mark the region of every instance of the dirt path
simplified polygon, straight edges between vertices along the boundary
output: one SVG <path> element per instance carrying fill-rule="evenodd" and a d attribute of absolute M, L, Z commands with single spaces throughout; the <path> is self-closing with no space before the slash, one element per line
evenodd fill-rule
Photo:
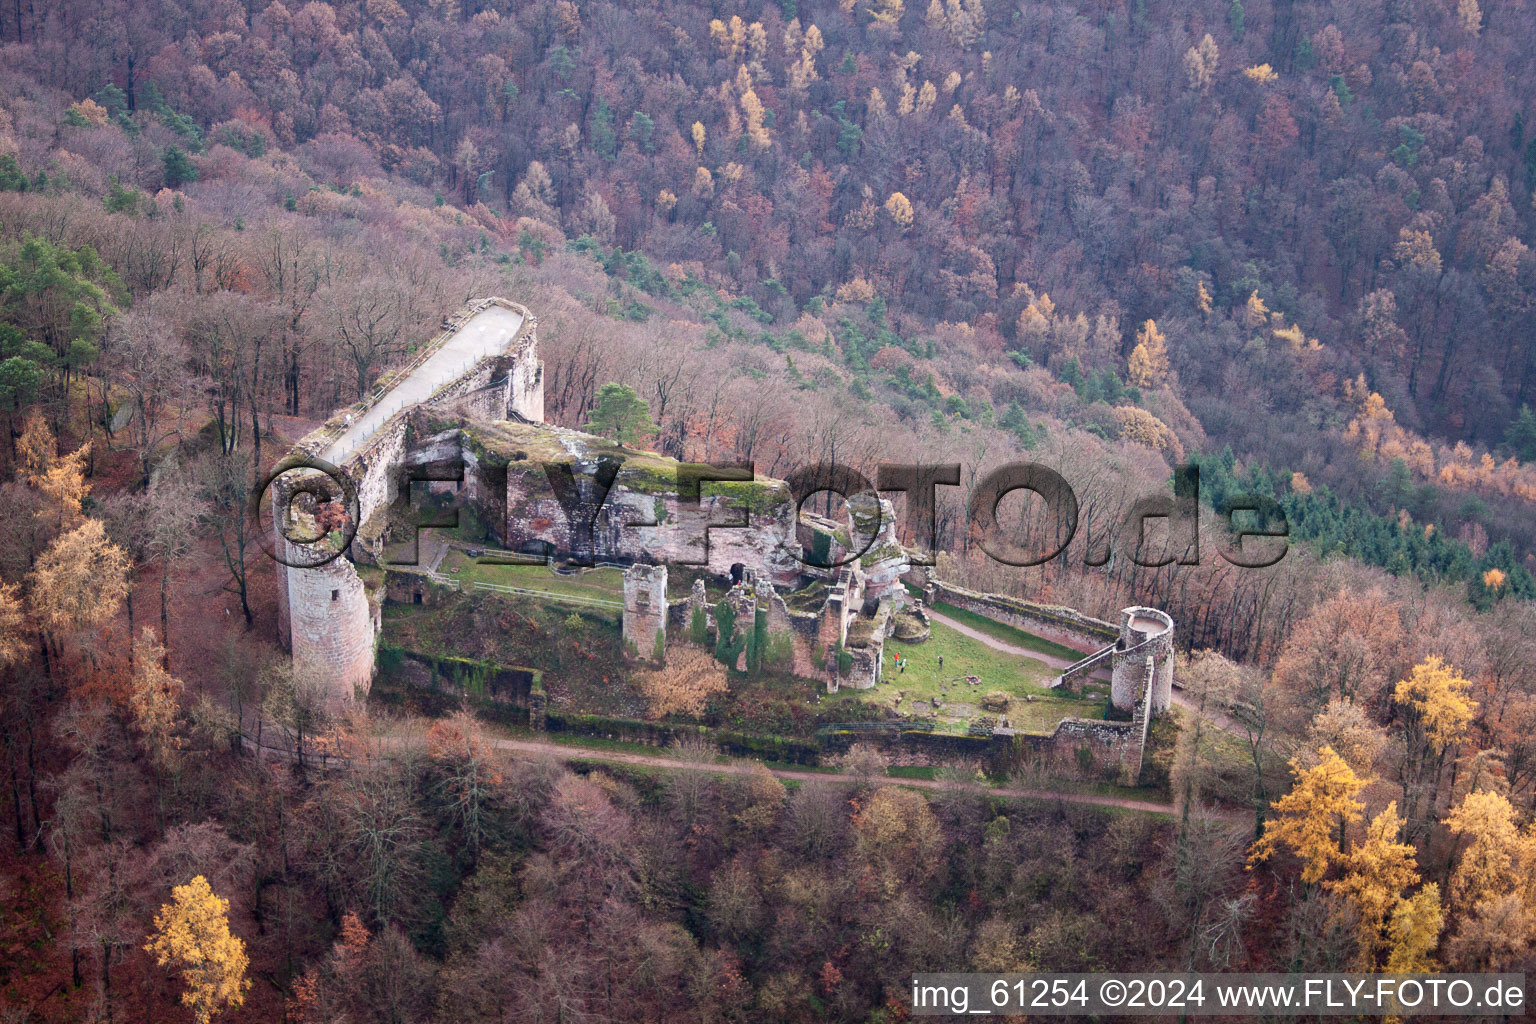
<path fill-rule="evenodd" d="M 548 741 L 494 738 L 488 741 L 493 748 L 520 755 L 548 757 L 562 761 L 584 761 L 658 768 L 671 771 L 695 771 L 718 775 L 747 775 L 754 771 L 757 761 L 732 761 L 725 763 L 694 762 L 662 754 L 651 755 L 582 746 L 578 743 L 556 743 Z M 988 796 L 1113 808 L 1171 816 L 1176 810 L 1171 804 L 1094 794 L 1076 793 L 1024 787 L 979 787 L 966 783 L 916 778 L 888 777 L 882 783 L 936 791 L 975 791 Z M 768 769 L 778 779 L 844 785 L 861 784 L 863 779 L 841 774 L 789 769 Z M 294 756 L 288 749 L 263 743 L 258 756 L 292 760 Z M 329 758 L 316 763 L 334 770 L 344 769 L 345 759 Z M 401 741 L 400 735 L 384 737 L 383 744 L 386 749 Z M 256 744 L 248 734 L 242 738 L 247 749 L 256 750 Z"/>
<path fill-rule="evenodd" d="M 574 745 L 528 740 L 497 739 L 490 742 L 494 747 L 519 753 L 551 756 L 564 760 L 574 759 L 730 775 L 745 775 L 755 770 L 752 762 L 733 762 L 721 764 L 691 762 L 663 755 L 649 755 L 585 748 Z M 1170 804 L 1091 794 L 1067 793 L 1041 789 L 1007 787 L 982 789 L 986 795 L 1117 808 L 1150 813 L 1173 814 L 1174 808 Z M 824 782 L 838 784 L 855 784 L 862 780 L 846 775 L 787 769 L 770 769 L 775 777 L 802 782 Z M 957 791 L 973 788 L 964 783 L 914 778 L 890 778 L 886 782 L 929 790 Z"/>
<path fill-rule="evenodd" d="M 1000 652 L 1030 658 L 1041 662 L 1054 669 L 1063 669 L 1082 659 L 1069 659 L 1007 643 L 936 611 L 931 608 L 926 608 L 927 613 L 933 621 L 938 622 L 968 637 L 976 640 Z M 1110 680 L 1110 671 L 1107 667 L 1093 670 L 1091 678 Z"/>
<path fill-rule="evenodd" d="M 1040 661 L 1055 669 L 1064 669 L 1075 662 L 1061 657 L 1034 651 L 999 640 L 929 608 L 927 612 L 932 619 L 945 625 L 1000 652 L 1030 657 Z M 1240 737 L 1246 735 L 1245 727 L 1230 715 L 1219 710 L 1205 709 L 1204 716 L 1222 730 Z M 1173 704 L 1192 713 L 1197 713 L 1194 701 L 1176 687 L 1171 695 Z M 1111 679 L 1112 669 L 1108 666 L 1094 669 L 1090 674 L 1090 678 L 1107 681 Z"/>

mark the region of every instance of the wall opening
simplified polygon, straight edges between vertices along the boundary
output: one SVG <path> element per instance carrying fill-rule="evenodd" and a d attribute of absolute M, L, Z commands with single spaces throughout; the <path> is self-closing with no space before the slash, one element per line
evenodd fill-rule
<path fill-rule="evenodd" d="M 333 589 L 331 592 L 331 601 L 335 602 L 339 600 L 339 590 Z"/>
<path fill-rule="evenodd" d="M 422 604 L 423 598 L 421 592 L 415 592 L 413 595 L 413 604 L 418 605 Z"/>

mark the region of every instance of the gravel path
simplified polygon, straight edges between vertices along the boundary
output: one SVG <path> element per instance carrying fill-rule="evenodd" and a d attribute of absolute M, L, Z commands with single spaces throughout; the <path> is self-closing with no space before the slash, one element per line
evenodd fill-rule
<path fill-rule="evenodd" d="M 759 763 L 751 760 L 720 763 L 691 761 L 663 754 L 650 755 L 583 746 L 578 743 L 561 744 L 546 741 L 494 738 L 488 741 L 493 748 L 522 756 L 548 757 L 562 761 L 584 761 L 736 776 L 751 774 Z M 1075 793 L 1025 787 L 982 787 L 971 783 L 917 778 L 888 777 L 879 781 L 885 784 L 900 785 L 934 791 L 974 791 L 987 796 L 1113 808 L 1171 816 L 1175 811 L 1173 804 L 1088 793 Z M 790 769 L 769 769 L 776 778 L 805 783 L 818 782 L 839 785 L 862 784 L 865 780 L 851 775 Z M 259 751 L 260 756 L 289 760 L 294 757 L 291 751 L 263 743 Z M 345 759 L 328 758 L 324 761 L 332 769 L 344 769 Z M 386 748 L 400 742 L 400 736 L 384 737 L 383 744 Z M 256 750 L 256 745 L 248 734 L 242 737 L 246 748 Z M 316 755 L 310 754 L 310 761 L 316 761 Z"/>
<path fill-rule="evenodd" d="M 379 403 L 361 415 L 320 454 L 323 459 L 338 464 L 360 446 L 401 407 L 423 402 L 444 385 L 458 378 L 470 365 L 484 357 L 501 352 L 515 339 L 523 324 L 523 315 L 501 306 L 492 306 L 470 318 L 447 341 L 408 376 L 390 389 Z"/>

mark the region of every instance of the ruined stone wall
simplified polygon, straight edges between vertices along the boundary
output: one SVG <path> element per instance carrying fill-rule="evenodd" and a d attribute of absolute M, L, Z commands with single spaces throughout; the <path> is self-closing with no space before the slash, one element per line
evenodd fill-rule
<path fill-rule="evenodd" d="M 313 675 L 324 684 L 336 704 L 366 693 L 374 670 L 375 642 L 381 625 L 379 604 L 383 594 L 370 595 L 352 563 L 343 557 L 316 568 L 292 569 L 287 573 L 290 609 L 290 646 L 296 671 Z"/>
<path fill-rule="evenodd" d="M 278 565 L 279 640 L 292 652 L 295 670 L 314 674 L 326 683 L 332 704 L 341 704 L 366 691 L 373 676 L 382 591 L 370 594 L 349 555 L 364 556 L 370 523 L 383 516 L 396 497 L 411 424 L 421 406 L 412 406 L 395 413 L 341 466 L 357 487 L 359 538 L 347 554 L 317 568 Z M 501 355 L 483 358 L 421 405 L 436 406 L 459 401 L 497 415 L 533 413 L 543 418 L 543 372 L 537 358 L 536 320 L 521 307 L 501 299 L 487 299 L 459 311 L 449 320 L 461 322 L 491 304 L 505 305 L 523 314 L 523 326 Z M 308 559 L 286 539 L 277 520 L 279 507 L 287 507 L 281 485 L 273 505 L 275 546 L 301 564 Z M 324 452 L 336 429 L 334 423 L 297 444 L 295 454 L 314 456 Z M 492 388 L 499 376 L 505 383 Z M 389 402 L 387 391 L 378 401 Z"/>
<path fill-rule="evenodd" d="M 1119 631 L 1114 625 L 1065 607 L 1042 605 L 1003 595 L 978 593 L 937 579 L 930 579 L 924 596 L 930 607 L 936 602 L 942 602 L 1016 626 L 1034 634 L 1089 654 L 1118 639 Z"/>
<path fill-rule="evenodd" d="M 1121 652 L 1117 651 L 1113 663 L 1111 686 L 1111 703 L 1119 711 L 1128 713 L 1133 712 L 1145 686 L 1145 659 L 1137 656 L 1121 657 Z"/>
<path fill-rule="evenodd" d="M 519 551 L 544 546 L 557 556 L 624 563 L 640 560 L 705 567 L 713 576 L 727 576 L 739 564 L 779 586 L 795 582 L 802 566 L 796 558 L 794 505 L 786 484 L 769 478 L 720 485 L 707 483 L 696 506 L 678 495 L 678 462 L 661 456 L 623 449 L 592 435 L 557 427 L 535 428 L 503 423 L 473 425 L 473 442 L 487 448 L 482 464 L 489 464 L 493 453 L 506 468 L 503 543 Z M 567 467 L 574 493 L 562 504 L 545 466 Z M 619 468 L 605 496 L 593 480 L 600 463 L 607 460 Z"/>
<path fill-rule="evenodd" d="M 450 322 L 464 322 L 493 304 L 511 310 L 522 316 L 522 324 L 517 335 L 508 342 L 501 353 L 484 358 L 435 393 L 428 404 L 443 408 L 455 406 L 470 416 L 489 420 L 518 419 L 533 423 L 542 423 L 544 419 L 544 368 L 538 357 L 537 318 L 525 306 L 502 298 L 489 298 L 470 305 L 449 318 Z"/>
<path fill-rule="evenodd" d="M 1111 704 L 1131 717 L 1130 721 L 1101 721 L 1075 718 L 1062 720 L 1050 736 L 1029 736 L 1035 748 L 1064 752 L 1085 743 L 1119 760 L 1129 781 L 1139 777 L 1150 721 L 1171 705 L 1174 621 L 1161 610 L 1140 606 L 1123 609 L 1119 628 L 1068 609 L 1037 605 L 1000 595 L 980 594 L 933 579 L 931 573 L 916 569 L 904 579 L 924 585 L 927 596 L 1083 649 L 1090 654 L 1103 653 L 1106 641 L 1112 641 Z"/>
<path fill-rule="evenodd" d="M 664 647 L 668 622 L 667 569 L 666 565 L 650 565 L 636 564 L 626 570 L 623 577 L 624 605 L 622 616 L 622 635 L 626 651 L 630 656 L 645 659 L 652 659 L 659 636 Z"/>
<path fill-rule="evenodd" d="M 1133 786 L 1140 773 L 1146 737 L 1146 718 L 1142 716 L 1131 722 L 1113 722 L 1076 718 L 1062 719 L 1049 737 L 1032 737 L 1032 744 L 1036 749 L 1050 751 L 1060 756 L 1070 756 L 1075 749 L 1086 746 L 1101 760 L 1119 763 L 1126 783 Z"/>

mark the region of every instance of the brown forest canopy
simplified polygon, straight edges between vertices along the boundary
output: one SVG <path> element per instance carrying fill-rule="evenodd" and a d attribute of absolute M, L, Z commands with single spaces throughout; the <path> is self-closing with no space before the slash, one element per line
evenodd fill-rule
<path fill-rule="evenodd" d="M 994 344 L 1050 357 L 1027 333 L 1025 281 L 1064 308 L 1117 311 L 1121 331 L 1109 347 L 1072 353 L 1089 369 L 1122 365 L 1145 318 L 1174 329 L 1173 362 L 1213 434 L 1296 439 L 1316 390 L 1296 375 L 1279 375 L 1224 318 L 1201 319 L 1199 305 L 1236 310 L 1254 293 L 1325 346 L 1339 379 L 1363 373 L 1407 427 L 1493 445 L 1536 385 L 1532 338 L 1531 189 L 1536 180 L 1536 117 L 1527 117 L 1536 13 L 1525 3 L 1235 0 L 1023 3 L 747 3 L 732 11 L 695 3 L 235 2 L 134 2 L 16 6 L 0 12 L 9 76 L 29 73 L 76 96 L 159 110 L 212 145 L 297 147 L 302 163 L 320 178 L 346 187 L 381 165 L 463 202 L 558 221 L 563 229 L 718 275 L 780 317 L 812 297 L 866 280 L 901 313 L 978 326 Z M 144 184 L 164 171 L 156 162 L 135 175 Z"/>

